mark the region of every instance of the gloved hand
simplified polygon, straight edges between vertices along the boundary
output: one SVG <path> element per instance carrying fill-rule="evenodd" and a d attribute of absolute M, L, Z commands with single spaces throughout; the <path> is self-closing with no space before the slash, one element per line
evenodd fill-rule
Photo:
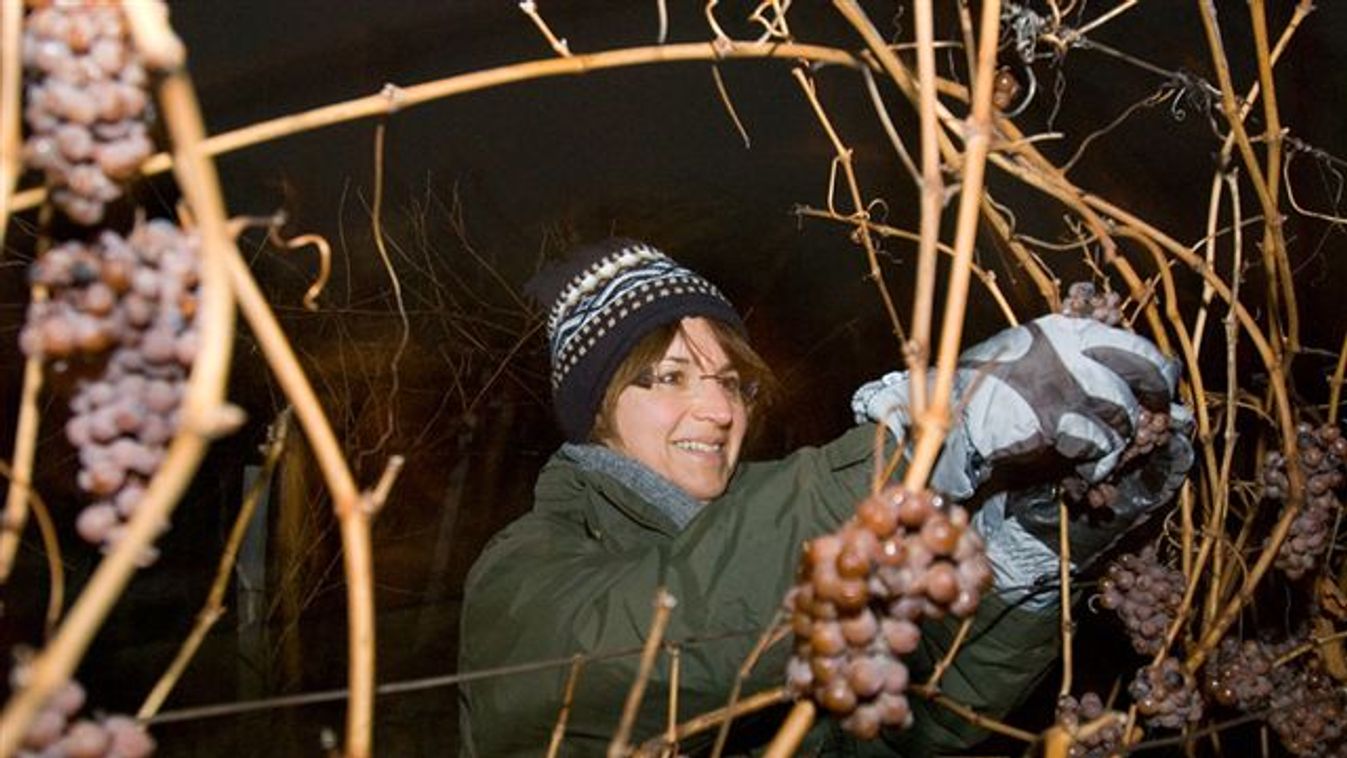
<path fill-rule="evenodd" d="M 1018 490 L 991 493 L 973 521 L 985 538 L 998 588 L 1028 585 L 1041 574 L 1057 570 L 1057 484 L 1063 473 L 1051 466 L 1029 466 L 1065 459 L 1086 482 L 1100 482 L 1115 469 L 1134 431 L 1142 409 L 1169 413 L 1175 429 L 1167 445 L 1131 467 L 1117 484 L 1119 494 L 1106 519 L 1092 513 L 1090 521 L 1070 526 L 1074 563 L 1086 562 L 1141 519 L 1147 511 L 1171 498 L 1192 462 L 1192 451 L 1186 437 L 1192 415 L 1183 406 L 1171 404 L 1180 366 L 1142 337 L 1092 320 L 1053 315 L 1005 331 L 963 353 L 955 380 L 955 402 L 961 409 L 930 479 L 933 488 L 964 501 L 998 468 L 1019 462 L 1026 471 L 1042 470 L 1051 481 L 1033 481 Z M 907 374 L 895 373 L 861 387 L 852 399 L 858 421 L 883 421 L 900 436 L 909 423 Z"/>

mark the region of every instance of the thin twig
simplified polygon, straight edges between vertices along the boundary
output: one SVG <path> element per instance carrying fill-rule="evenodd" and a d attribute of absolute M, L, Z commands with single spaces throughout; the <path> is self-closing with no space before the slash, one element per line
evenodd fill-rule
<path fill-rule="evenodd" d="M 1295 197 L 1293 186 L 1289 174 L 1290 166 L 1298 152 L 1293 150 L 1287 154 L 1285 163 L 1282 170 L 1282 183 L 1286 188 L 1288 201 L 1294 210 L 1304 216 L 1325 221 L 1335 225 L 1347 224 L 1347 216 L 1338 216 L 1310 210 L 1301 206 Z"/>
<path fill-rule="evenodd" d="M 783 687 L 777 687 L 743 698 L 732 708 L 723 707 L 696 716 L 678 726 L 671 744 L 667 735 L 650 739 L 639 747 L 633 754 L 638 758 L 648 758 L 665 754 L 671 748 L 690 737 L 717 726 L 727 719 L 731 720 L 790 700 L 790 693 Z"/>
<path fill-rule="evenodd" d="M 751 149 L 751 140 L 735 108 L 725 85 L 718 65 L 712 64 L 711 70 L 716 88 L 722 103 L 731 119 L 744 144 L 745 149 Z"/>
<path fill-rule="evenodd" d="M 546 754 L 547 758 L 556 758 L 561 746 L 573 701 L 575 691 L 585 660 L 583 656 L 575 655 L 572 659 L 571 666 L 565 684 L 562 703 L 551 736 L 548 749 Z"/>
<path fill-rule="evenodd" d="M 658 19 L 659 24 L 658 28 L 657 43 L 662 45 L 666 42 L 668 27 L 668 19 L 667 0 L 656 0 Z"/>
<path fill-rule="evenodd" d="M 33 354 L 25 359 L 13 458 L 9 468 L 6 503 L 0 528 L 0 585 L 6 584 L 11 571 L 26 519 L 40 420 L 37 402 L 43 382 L 42 357 Z M 34 286 L 31 291 L 35 302 L 46 298 L 45 288 Z"/>
<path fill-rule="evenodd" d="M 534 0 L 521 0 L 518 7 L 528 16 L 543 35 L 549 44 L 557 54 L 563 57 L 571 57 L 572 53 L 569 49 L 566 39 L 557 37 L 538 12 Z"/>
<path fill-rule="evenodd" d="M 671 612 L 676 603 L 676 599 L 661 586 L 656 591 L 652 621 L 644 646 L 636 677 L 628 693 L 617 729 L 607 749 L 608 758 L 623 758 L 630 750 L 630 735 L 662 642 Z"/>
<path fill-rule="evenodd" d="M 875 112 L 899 159 L 914 182 L 920 186 L 921 176 L 900 136 L 892 121 L 877 85 L 873 74 L 869 67 L 859 69 L 862 75 Z M 870 52 L 866 51 L 865 55 L 870 56 Z"/>
<path fill-rule="evenodd" d="M 1336 426 L 1338 415 L 1344 378 L 1347 374 L 1347 334 L 1344 334 L 1343 342 L 1340 348 L 1336 366 L 1330 384 L 1330 395 L 1328 413 L 1328 423 Z"/>
<path fill-rule="evenodd" d="M 1209 193 L 1207 231 L 1202 244 L 1205 251 L 1205 261 L 1208 268 L 1214 268 L 1217 236 L 1216 229 L 1219 219 L 1219 212 L 1225 183 L 1223 174 L 1218 172 L 1213 175 Z M 1195 343 L 1195 350 L 1200 356 L 1205 334 L 1205 326 L 1209 307 L 1214 291 L 1210 283 L 1204 281 L 1199 310 L 1192 327 Z M 1239 276 L 1239 271 L 1235 270 L 1233 276 Z"/>
<path fill-rule="evenodd" d="M 1338 640 L 1347 639 L 1347 629 L 1321 637 L 1314 637 L 1278 658 L 1273 664 L 1273 668 L 1280 668 L 1296 658 L 1308 653 L 1318 648 Z"/>
<path fill-rule="evenodd" d="M 1136 5 L 1139 0 L 1124 0 L 1112 9 L 1080 27 L 1076 29 L 1072 30 L 1075 36 L 1083 36 L 1096 29 L 1120 15 Z"/>
<path fill-rule="evenodd" d="M 1073 667 L 1073 624 L 1072 615 L 1071 574 L 1068 507 L 1064 500 L 1059 499 L 1058 505 L 1059 519 L 1059 574 L 1061 586 L 1060 619 L 1060 631 L 1062 643 L 1062 680 L 1059 692 L 1059 698 L 1069 695 L 1072 689 Z"/>
<path fill-rule="evenodd" d="M 389 459 L 381 476 L 376 486 L 366 497 L 366 507 L 371 517 L 377 516 L 385 505 L 390 492 L 405 464 L 405 457 L 401 455 L 392 455 Z"/>
<path fill-rule="evenodd" d="M 285 410 L 269 428 L 269 438 L 261 471 L 246 493 L 221 556 L 212 585 L 192 630 L 182 644 L 172 663 L 154 686 L 137 712 L 136 718 L 143 721 L 153 717 L 162 706 L 195 654 L 208 632 L 225 612 L 223 601 L 240 547 L 252 521 L 252 516 L 264 493 L 269 490 L 274 471 L 285 444 L 289 421 L 289 411 Z"/>
<path fill-rule="evenodd" d="M 774 616 L 772 623 L 765 629 L 738 669 L 725 709 L 726 714 L 733 714 L 742 690 L 742 686 L 764 652 L 781 640 L 788 631 L 788 627 L 782 623 L 781 611 Z M 728 716 L 721 722 L 711 753 L 711 758 L 719 758 L 727 741 L 733 716 Z"/>
<path fill-rule="evenodd" d="M 914 687 L 912 692 L 950 711 L 974 726 L 1031 744 L 1038 742 L 1038 735 L 1016 728 L 992 718 L 985 716 L 937 691 L 931 691 L 921 687 Z"/>
<path fill-rule="evenodd" d="M 934 668 L 924 686 L 931 691 L 937 690 L 941 680 L 961 649 L 971 628 L 974 619 L 971 615 L 962 621 L 949 649 Z"/>
<path fill-rule="evenodd" d="M 36 490 L 29 485 L 20 488 L 27 505 L 31 510 L 38 528 L 48 566 L 50 586 L 46 613 L 44 619 L 44 635 L 49 638 L 55 630 L 64 606 L 65 586 L 65 574 L 57 531 L 48 508 Z M 0 475 L 9 479 L 12 487 L 15 478 L 13 470 L 0 461 Z M 15 534 L 16 540 L 21 535 Z"/>
<path fill-rule="evenodd" d="M 678 702 L 679 682 L 681 670 L 681 648 L 676 644 L 667 644 L 667 648 L 670 659 L 670 679 L 668 689 L 668 700 L 667 717 L 666 740 L 672 755 L 677 755 L 678 749 L 677 729 L 678 723 Z"/>

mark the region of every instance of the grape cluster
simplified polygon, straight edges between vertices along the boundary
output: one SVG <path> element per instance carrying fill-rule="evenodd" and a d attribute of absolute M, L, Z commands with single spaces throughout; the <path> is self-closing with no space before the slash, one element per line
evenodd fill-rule
<path fill-rule="evenodd" d="M 1115 326 L 1122 322 L 1121 297 L 1118 293 L 1110 291 L 1099 293 L 1093 283 L 1086 281 L 1078 281 L 1069 285 L 1067 296 L 1062 303 L 1060 313 L 1066 316 L 1078 318 L 1091 318 L 1110 326 Z"/>
<path fill-rule="evenodd" d="M 1201 720 L 1203 712 L 1203 701 L 1193 675 L 1184 669 L 1183 665 L 1177 658 L 1167 657 L 1158 664 L 1141 668 L 1129 688 L 1138 710 L 1150 725 L 1175 729 Z"/>
<path fill-rule="evenodd" d="M 105 204 L 122 196 L 121 182 L 127 181 L 154 150 L 146 122 L 149 108 L 146 72 L 128 38 L 124 18 L 117 4 L 82 0 L 51 3 L 33 10 L 26 19 L 22 57 L 29 76 L 25 117 L 31 132 L 23 151 L 29 167 L 43 171 L 52 189 L 51 198 L 73 221 L 93 226 L 103 218 Z"/>
<path fill-rule="evenodd" d="M 1084 724 L 1100 718 L 1108 712 L 1098 694 L 1086 691 L 1079 700 L 1069 695 L 1062 696 L 1058 702 L 1055 720 L 1073 734 L 1073 740 L 1068 750 L 1068 758 L 1105 758 L 1116 753 L 1123 736 L 1123 723 L 1119 720 L 1100 727 L 1087 736 L 1081 737 L 1074 736 L 1075 730 Z"/>
<path fill-rule="evenodd" d="M 1176 615 L 1186 587 L 1186 580 L 1181 572 L 1163 564 L 1159 559 L 1154 545 L 1147 545 L 1140 553 L 1123 555 L 1109 566 L 1100 582 L 1099 603 L 1105 608 L 1116 611 L 1123 623 L 1135 650 L 1144 655 L 1152 655 L 1158 652 L 1164 644 L 1166 632 Z"/>
<path fill-rule="evenodd" d="M 864 740 L 875 737 L 882 726 L 907 727 L 913 718 L 905 693 L 910 673 L 900 657 L 915 651 L 921 636 L 919 624 L 925 619 L 939 619 L 948 614 L 965 617 L 973 613 L 992 578 L 980 537 L 970 528 L 967 512 L 959 506 L 947 506 L 933 493 L 892 488 L 867 498 L 857 507 L 857 515 L 836 531 L 805 543 L 798 581 L 785 598 L 795 636 L 795 649 L 787 670 L 788 687 L 796 696 L 808 696 L 840 718 L 845 729 Z"/>
<path fill-rule="evenodd" d="M 1344 465 L 1347 461 L 1347 439 L 1335 425 L 1325 425 L 1316 429 L 1308 423 L 1300 423 L 1297 430 L 1299 457 L 1298 463 L 1305 482 L 1306 501 L 1301 511 L 1292 522 L 1290 530 L 1278 553 L 1275 565 L 1292 579 L 1297 579 L 1314 570 L 1328 547 L 1328 539 L 1338 511 L 1343 507 L 1335 492 L 1344 482 Z M 1269 451 L 1266 456 L 1262 474 L 1265 497 L 1284 501 L 1290 489 L 1285 458 L 1279 451 Z"/>
<path fill-rule="evenodd" d="M 1259 710 L 1265 706 L 1274 689 L 1272 674 L 1275 652 L 1266 644 L 1253 640 L 1239 641 L 1230 636 L 1222 640 L 1206 669 L 1205 690 L 1210 697 L 1222 705 L 1233 706 L 1245 711 Z"/>
<path fill-rule="evenodd" d="M 101 716 L 71 721 L 87 701 L 85 691 L 77 682 L 69 681 L 57 689 L 32 720 L 17 755 L 21 758 L 142 758 L 153 754 L 156 744 L 147 732 L 133 719 L 123 715 Z M 17 689 L 21 684 L 25 667 L 17 666 L 11 672 L 11 685 Z"/>
<path fill-rule="evenodd" d="M 1267 722 L 1278 735 L 1286 749 L 1295 755 L 1314 756 L 1347 756 L 1347 694 L 1321 669 L 1317 659 L 1312 659 L 1303 667 L 1289 667 L 1278 669 L 1275 675 L 1275 686 L 1270 699 L 1271 712 Z"/>
<path fill-rule="evenodd" d="M 176 429 L 185 381 L 199 346 L 195 325 L 199 268 L 197 237 L 164 220 L 139 223 L 128 238 L 106 230 L 93 246 L 71 241 L 46 252 L 33 266 L 32 279 L 48 286 L 50 300 L 32 303 L 19 341 L 26 354 L 54 358 L 80 357 L 104 359 L 99 377 L 80 380 L 70 404 L 73 415 L 66 427 L 67 438 L 80 452 L 79 486 L 99 500 L 81 512 L 76 528 L 87 541 L 107 546 L 116 543 Z M 147 553 L 140 561 L 149 563 L 155 556 Z"/>
<path fill-rule="evenodd" d="M 1110 509 L 1116 503 L 1119 492 L 1117 482 L 1121 475 L 1140 463 L 1139 459 L 1169 444 L 1172 433 L 1171 429 L 1172 421 L 1170 414 L 1164 411 L 1153 411 L 1143 408 L 1139 414 L 1132 439 L 1122 452 L 1115 470 L 1108 478 L 1093 484 L 1078 476 L 1068 476 L 1062 482 L 1062 491 L 1070 504 L 1085 503 L 1091 509 Z"/>

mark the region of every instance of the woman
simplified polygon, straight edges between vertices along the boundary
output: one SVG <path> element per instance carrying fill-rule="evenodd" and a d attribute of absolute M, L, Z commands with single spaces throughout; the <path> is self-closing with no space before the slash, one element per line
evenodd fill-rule
<path fill-rule="evenodd" d="M 771 376 L 746 341 L 740 316 L 713 285 L 646 244 L 617 239 L 580 249 L 534 283 L 533 291 L 548 303 L 553 396 L 567 442 L 539 475 L 534 510 L 506 528 L 489 544 L 468 575 L 462 619 L 461 672 L 584 655 L 590 656 L 579 675 L 563 745 L 564 754 L 603 754 L 611 738 L 639 663 L 635 655 L 649 628 L 656 589 L 664 586 L 677 600 L 664 638 L 680 645 L 679 718 L 723 706 L 743 660 L 780 607 L 805 539 L 836 528 L 870 490 L 875 429 L 863 424 L 823 447 L 803 449 L 781 461 L 740 463 L 742 443 Z M 1031 546 L 1033 532 L 1019 527 L 1014 499 L 1000 494 L 987 502 L 989 539 L 1011 547 L 994 568 L 1000 589 L 980 607 L 974 637 L 941 683 L 944 693 L 987 714 L 1003 713 L 1027 693 L 1056 657 L 1056 618 L 1051 591 L 1019 608 L 1010 604 L 1030 593 L 1012 590 L 1056 550 Z M 561 665 L 466 683 L 460 701 L 465 753 L 484 756 L 542 753 L 561 708 L 568 667 Z M 1056 448 L 1074 460 L 1096 461 L 1119 451 L 1131 428 L 1066 435 L 1042 427 L 1034 410 L 1013 427 L 992 432 L 956 427 L 937 474 L 955 490 L 982 482 L 1002 453 Z M 948 713 L 915 701 L 916 725 L 865 749 L 925 752 L 963 747 L 982 735 Z M 990 407 L 1010 408 L 1004 393 L 1023 393 L 1021 358 L 1042 365 L 1032 346 L 1058 335 L 1054 327 L 1008 345 L 1014 354 L 984 358 Z M 653 675 L 633 736 L 641 740 L 662 732 L 667 716 L 668 660 Z M 896 374 L 863 389 L 855 401 L 862 415 L 877 420 L 905 405 L 905 377 Z M 745 695 L 781 684 L 788 644 L 770 648 L 744 683 Z M 952 625 L 927 624 L 921 649 L 909 662 L 917 677 L 937 659 L 952 639 Z M 744 719 L 737 744 L 747 749 L 772 735 L 775 720 Z M 1081 346 L 1054 339 L 1067 378 L 1078 387 Z M 810 735 L 816 747 L 828 751 L 842 735 L 826 720 Z M 1124 401 L 1112 385 L 1127 383 L 1110 375 L 1109 401 Z M 1094 447 L 1060 443 L 1068 437 L 1093 439 Z M 1149 351 L 1139 363 L 1165 361 Z M 1172 391 L 1172 370 L 1162 390 Z M 681 745 L 691 753 L 704 743 Z"/>

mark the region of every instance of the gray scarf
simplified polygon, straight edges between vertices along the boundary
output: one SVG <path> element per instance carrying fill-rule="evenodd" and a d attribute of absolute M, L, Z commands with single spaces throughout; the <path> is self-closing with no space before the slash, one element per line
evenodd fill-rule
<path fill-rule="evenodd" d="M 704 505 L 684 491 L 645 465 L 602 445 L 565 443 L 562 447 L 562 452 L 577 462 L 583 470 L 600 473 L 613 478 L 652 505 L 671 520 L 679 531 L 683 530 Z"/>

